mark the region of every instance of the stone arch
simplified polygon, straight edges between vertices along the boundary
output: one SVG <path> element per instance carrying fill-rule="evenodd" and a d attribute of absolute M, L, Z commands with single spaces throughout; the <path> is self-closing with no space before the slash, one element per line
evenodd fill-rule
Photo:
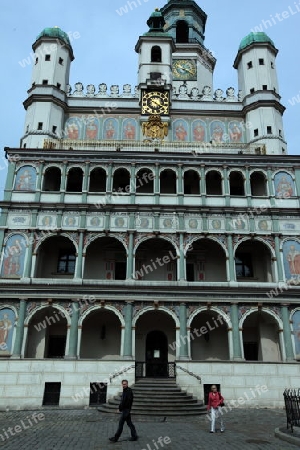
<path fill-rule="evenodd" d="M 25 320 L 24 327 L 25 327 L 24 346 L 25 358 L 62 358 L 67 354 L 69 342 L 69 331 L 71 324 L 71 319 L 65 308 L 60 305 L 53 303 L 55 304 L 45 304 L 35 307 L 28 315 Z"/>
<path fill-rule="evenodd" d="M 186 281 L 191 282 L 203 282 L 207 281 L 212 282 L 227 281 L 227 253 L 224 245 L 214 237 L 199 237 L 199 235 L 191 240 L 186 248 L 185 257 Z"/>
<path fill-rule="evenodd" d="M 119 318 L 121 326 L 125 328 L 125 322 L 124 318 L 122 314 L 116 307 L 109 305 L 102 306 L 96 305 L 92 305 L 94 306 L 91 306 L 81 314 L 81 315 L 78 322 L 78 326 L 82 326 L 83 322 L 90 313 L 97 310 L 107 310 L 112 312 Z"/>
<path fill-rule="evenodd" d="M 240 319 L 239 324 L 239 328 L 243 330 L 242 335 L 243 352 L 246 360 L 275 362 L 279 362 L 284 359 L 285 353 L 282 333 L 283 327 L 282 321 L 273 310 L 263 307 L 260 309 L 252 308 L 245 312 Z"/>
<path fill-rule="evenodd" d="M 230 360 L 231 349 L 230 336 L 229 332 L 232 328 L 230 319 L 225 312 L 214 306 L 207 308 L 206 306 L 202 306 L 192 313 L 188 320 L 188 333 L 190 345 L 190 355 L 193 360 Z"/>
<path fill-rule="evenodd" d="M 125 243 L 120 236 L 116 235 L 112 235 L 110 234 L 106 235 L 105 233 L 98 233 L 100 234 L 93 235 L 84 246 L 83 251 L 83 253 L 85 253 L 90 244 L 96 240 L 103 237 L 107 237 L 118 240 L 124 247 L 124 248 L 127 253 L 128 248 L 126 247 Z"/>
<path fill-rule="evenodd" d="M 135 256 L 136 251 L 140 245 L 141 244 L 146 241 L 149 240 L 153 239 L 157 239 L 157 237 L 154 235 L 152 236 L 145 236 L 140 239 L 135 245 L 133 251 L 133 255 Z M 160 236 L 158 239 L 161 239 L 165 240 L 171 244 L 172 244 L 176 251 L 176 254 L 179 258 L 179 249 L 178 247 L 170 237 L 166 236 Z"/>
<path fill-rule="evenodd" d="M 40 246 L 48 239 L 54 237 L 58 237 L 62 236 L 68 238 L 73 244 L 75 247 L 77 253 L 78 249 L 78 244 L 74 238 L 67 233 L 66 232 L 58 234 L 52 233 L 48 233 L 48 231 L 46 235 L 41 237 L 37 243 L 35 248 L 35 252 L 37 252 Z"/>
<path fill-rule="evenodd" d="M 35 307 L 27 316 L 24 321 L 24 326 L 29 326 L 30 322 L 36 313 L 45 309 L 49 308 L 50 306 L 54 309 L 57 309 L 63 313 L 67 321 L 67 325 L 70 326 L 71 324 L 71 318 L 70 316 L 64 307 L 58 304 L 54 303 L 55 304 L 42 304 Z"/>
<path fill-rule="evenodd" d="M 79 345 L 79 354 L 81 358 L 98 359 L 118 358 L 121 354 L 121 345 L 123 332 L 125 325 L 125 321 L 121 313 L 114 306 L 106 305 L 102 307 L 99 305 L 93 305 L 84 312 L 80 318 L 79 323 L 80 334 Z"/>
<path fill-rule="evenodd" d="M 134 316 L 132 323 L 132 327 L 136 327 L 136 323 L 141 316 L 146 313 L 150 311 L 162 311 L 166 313 L 173 318 L 176 327 L 180 327 L 180 324 L 179 319 L 176 314 L 175 312 L 164 306 L 154 307 L 156 306 L 147 306 L 143 308 Z"/>
<path fill-rule="evenodd" d="M 222 249 L 222 251 L 223 249 L 227 258 L 228 256 L 228 251 L 224 243 L 219 241 L 215 236 L 206 236 L 208 237 L 203 236 L 199 237 L 199 236 L 200 235 L 196 236 L 191 235 L 191 238 L 190 238 L 188 243 L 185 247 L 184 253 L 186 256 L 187 252 L 191 249 L 193 243 L 196 241 L 205 239 L 210 240 L 220 245 Z"/>
<path fill-rule="evenodd" d="M 235 270 L 237 281 L 262 282 L 274 282 L 277 278 L 277 274 L 275 260 L 275 252 L 270 243 L 266 241 L 261 237 L 257 237 L 253 239 L 246 237 L 242 239 L 235 245 L 233 250 L 235 262 Z"/>

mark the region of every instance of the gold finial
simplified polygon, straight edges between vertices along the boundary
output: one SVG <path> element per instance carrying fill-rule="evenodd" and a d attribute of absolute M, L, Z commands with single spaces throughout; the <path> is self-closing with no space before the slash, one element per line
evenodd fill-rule
<path fill-rule="evenodd" d="M 158 8 L 155 8 L 155 11 L 158 12 L 160 11 L 160 8 L 156 7 Z"/>

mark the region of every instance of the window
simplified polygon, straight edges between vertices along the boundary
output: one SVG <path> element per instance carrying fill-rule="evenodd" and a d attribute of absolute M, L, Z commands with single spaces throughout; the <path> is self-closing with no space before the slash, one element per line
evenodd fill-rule
<path fill-rule="evenodd" d="M 248 69 L 249 69 L 253 68 L 253 64 L 252 61 L 249 61 L 247 64 Z"/>
<path fill-rule="evenodd" d="M 51 55 L 50 54 L 46 54 L 45 57 L 45 61 L 50 61 L 51 59 Z"/>
<path fill-rule="evenodd" d="M 59 64 L 62 65 L 63 65 L 63 60 L 64 62 L 63 58 L 59 57 Z"/>
<path fill-rule="evenodd" d="M 94 383 L 90 383 L 90 400 L 89 405 L 91 406 L 95 406 L 100 405 L 106 403 L 107 391 L 107 383 L 96 382 Z"/>
<path fill-rule="evenodd" d="M 42 83 L 44 85 L 48 85 L 48 80 L 43 80 Z"/>
<path fill-rule="evenodd" d="M 29 129 L 29 125 L 27 125 L 26 128 L 26 133 L 28 133 Z"/>
<path fill-rule="evenodd" d="M 253 88 L 252 89 L 251 87 L 250 92 L 252 95 L 255 91 L 255 89 Z"/>
<path fill-rule="evenodd" d="M 52 133 L 56 134 L 57 126 L 53 126 L 52 129 Z"/>
<path fill-rule="evenodd" d="M 257 137 L 258 135 L 258 129 L 255 129 L 254 132 L 254 137 Z"/>
<path fill-rule="evenodd" d="M 186 278 L 188 282 L 192 282 L 195 281 L 194 267 L 194 263 L 187 263 L 186 266 Z"/>
<path fill-rule="evenodd" d="M 23 146 L 23 148 L 26 148 L 26 142 Z"/>
<path fill-rule="evenodd" d="M 272 134 L 272 127 L 271 126 L 267 126 L 267 134 Z"/>
<path fill-rule="evenodd" d="M 267 90 L 267 85 L 263 85 L 262 88 L 263 90 Z"/>
<path fill-rule="evenodd" d="M 62 251 L 59 256 L 58 264 L 57 268 L 57 272 L 63 274 L 74 274 L 75 270 L 75 264 L 76 260 L 75 253 L 68 250 L 64 251 Z"/>
<path fill-rule="evenodd" d="M 36 57 L 35 62 L 36 65 L 38 62 L 38 57 Z"/>
<path fill-rule="evenodd" d="M 59 83 L 57 83 L 57 88 L 60 89 L 61 88 L 61 84 Z"/>
<path fill-rule="evenodd" d="M 282 137 L 282 130 L 279 129 L 279 136 Z"/>
<path fill-rule="evenodd" d="M 176 24 L 176 42 L 179 43 L 188 43 L 189 41 L 189 27 L 187 22 L 183 20 L 179 20 Z"/>
<path fill-rule="evenodd" d="M 43 128 L 43 124 L 44 123 L 40 122 L 38 124 L 38 130 L 42 130 Z"/>
<path fill-rule="evenodd" d="M 271 61 L 271 68 L 274 69 L 274 62 Z"/>
<path fill-rule="evenodd" d="M 161 49 L 159 46 L 153 46 L 151 50 L 151 62 L 161 62 L 162 58 L 162 54 Z"/>
<path fill-rule="evenodd" d="M 251 255 L 247 253 L 241 253 L 236 255 L 235 259 L 235 263 L 236 273 L 237 278 L 246 278 L 253 277 L 253 271 L 252 264 Z"/>
<path fill-rule="evenodd" d="M 61 382 L 46 382 L 45 384 L 43 400 L 43 406 L 52 405 L 59 405 L 60 394 L 61 388 Z"/>
<path fill-rule="evenodd" d="M 126 262 L 116 261 L 115 264 L 115 280 L 125 280 L 126 278 Z"/>
<path fill-rule="evenodd" d="M 259 60 L 259 65 L 264 65 L 264 60 L 265 59 L 261 58 Z"/>

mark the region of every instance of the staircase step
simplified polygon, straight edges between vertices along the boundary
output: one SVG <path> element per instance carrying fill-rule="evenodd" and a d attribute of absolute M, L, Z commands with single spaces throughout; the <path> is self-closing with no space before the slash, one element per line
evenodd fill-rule
<path fill-rule="evenodd" d="M 134 401 L 131 414 L 157 416 L 173 416 L 186 415 L 190 416 L 195 415 L 206 414 L 207 412 L 205 405 L 192 395 L 182 390 L 173 379 L 140 379 L 132 387 L 134 394 Z M 120 402 L 122 393 L 111 399 L 105 404 L 98 407 L 98 412 L 116 413 Z"/>

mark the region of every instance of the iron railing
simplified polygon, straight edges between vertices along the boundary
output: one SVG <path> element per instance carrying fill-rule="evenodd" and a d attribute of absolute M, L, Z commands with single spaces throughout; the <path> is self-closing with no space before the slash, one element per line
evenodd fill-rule
<path fill-rule="evenodd" d="M 175 367 L 176 367 L 175 363 L 167 362 L 136 362 L 135 367 L 135 375 L 136 379 L 149 377 L 150 378 L 176 378 L 176 371 Z"/>
<path fill-rule="evenodd" d="M 293 427 L 296 426 L 300 427 L 300 388 L 296 389 L 285 389 L 285 390 L 283 394 L 285 403 L 286 414 L 287 420 L 287 427 L 288 429 L 290 425 L 291 426 L 291 430 L 293 433 Z"/>

